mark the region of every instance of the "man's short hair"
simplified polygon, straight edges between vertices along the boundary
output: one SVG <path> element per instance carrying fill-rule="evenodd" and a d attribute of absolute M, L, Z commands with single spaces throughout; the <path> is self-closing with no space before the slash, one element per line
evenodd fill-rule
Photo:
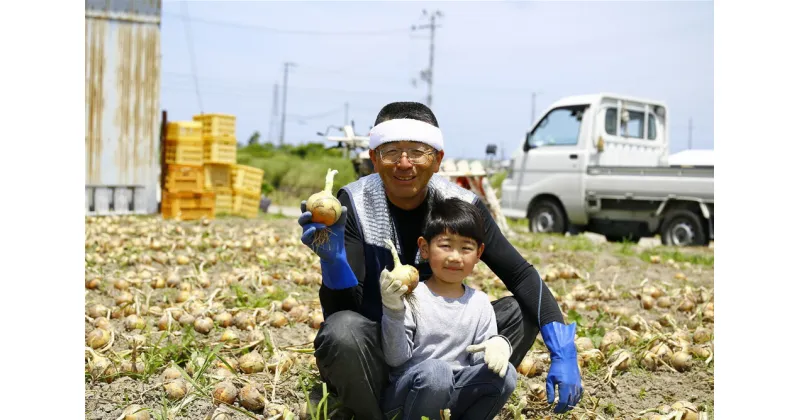
<path fill-rule="evenodd" d="M 412 119 L 422 121 L 432 125 L 438 128 L 438 122 L 433 112 L 424 104 L 416 102 L 394 102 L 384 106 L 380 111 L 375 121 L 374 126 L 388 120 L 399 119 Z"/>

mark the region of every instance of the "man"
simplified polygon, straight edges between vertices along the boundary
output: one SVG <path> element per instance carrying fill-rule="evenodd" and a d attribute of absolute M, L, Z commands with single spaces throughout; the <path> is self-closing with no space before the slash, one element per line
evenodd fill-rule
<path fill-rule="evenodd" d="M 554 411 L 560 414 L 571 409 L 580 401 L 583 392 L 574 342 L 575 324 L 566 326 L 557 303 L 537 272 L 503 236 L 487 208 L 476 195 L 435 174 L 444 158 L 444 141 L 435 116 L 426 105 L 413 102 L 396 102 L 386 105 L 379 113 L 370 134 L 370 157 L 376 172 L 343 187 L 336 195 L 344 208 L 340 219 L 331 229 L 330 242 L 320 246 L 312 246 L 314 232 L 324 226 L 310 222 L 311 216 L 301 202 L 302 216 L 297 220 L 303 228 L 302 241 L 314 250 L 320 258 L 323 281 L 319 294 L 325 320 L 314 342 L 317 365 L 322 376 L 336 391 L 344 406 L 353 411 L 357 419 L 381 419 L 380 401 L 382 392 L 387 383 L 389 369 L 383 358 L 380 329 L 382 309 L 379 279 L 381 270 L 393 267 L 392 255 L 383 239 L 393 240 L 403 264 L 411 264 L 419 268 L 421 281 L 431 276 L 430 266 L 420 258 L 417 244 L 427 211 L 427 201 L 433 189 L 445 198 L 456 197 L 473 203 L 480 209 L 485 226 L 486 244 L 481 260 L 501 279 L 513 295 L 493 302 L 499 334 L 508 338 L 513 350 L 509 360 L 516 367 L 533 344 L 540 330 L 551 355 L 551 365 L 546 384 L 548 402 L 558 401 Z M 488 343 L 485 351 L 508 351 L 508 347 L 495 349 Z"/>

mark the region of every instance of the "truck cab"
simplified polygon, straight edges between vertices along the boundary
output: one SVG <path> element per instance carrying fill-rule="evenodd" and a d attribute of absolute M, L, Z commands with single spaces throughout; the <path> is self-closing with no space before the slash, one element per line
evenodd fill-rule
<path fill-rule="evenodd" d="M 684 245 L 704 243 L 713 235 L 713 223 L 709 232 L 708 219 L 713 219 L 713 168 L 671 168 L 669 164 L 668 109 L 664 102 L 613 94 L 594 94 L 563 98 L 550 106 L 526 132 L 519 146 L 513 153 L 508 175 L 502 186 L 501 208 L 508 217 L 527 218 L 531 232 L 591 231 L 606 235 L 609 240 L 633 240 L 661 233 L 667 211 L 679 208 L 693 212 L 705 219 L 697 223 L 696 218 L 667 234 L 669 245 Z"/>

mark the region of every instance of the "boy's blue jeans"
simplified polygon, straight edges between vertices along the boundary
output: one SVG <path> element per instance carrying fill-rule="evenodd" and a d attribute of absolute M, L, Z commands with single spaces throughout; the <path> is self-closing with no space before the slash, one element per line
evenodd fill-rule
<path fill-rule="evenodd" d="M 383 397 L 383 410 L 389 420 L 419 420 L 423 415 L 432 420 L 440 420 L 440 410 L 450 407 L 452 419 L 493 419 L 500 411 L 511 395 L 516 385 L 517 373 L 514 367 L 510 363 L 504 378 L 491 371 L 486 364 L 471 366 L 455 372 L 447 362 L 433 359 L 423 362 L 409 369 L 385 390 Z"/>

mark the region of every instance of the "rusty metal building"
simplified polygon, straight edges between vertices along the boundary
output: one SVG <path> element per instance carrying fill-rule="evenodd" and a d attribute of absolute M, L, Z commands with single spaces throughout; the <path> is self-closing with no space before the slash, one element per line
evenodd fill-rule
<path fill-rule="evenodd" d="M 160 44 L 161 0 L 85 0 L 85 59 L 86 129 L 85 133 L 86 171 L 86 214 L 143 213 L 155 213 L 158 209 L 160 166 L 160 83 L 161 61 Z"/>

